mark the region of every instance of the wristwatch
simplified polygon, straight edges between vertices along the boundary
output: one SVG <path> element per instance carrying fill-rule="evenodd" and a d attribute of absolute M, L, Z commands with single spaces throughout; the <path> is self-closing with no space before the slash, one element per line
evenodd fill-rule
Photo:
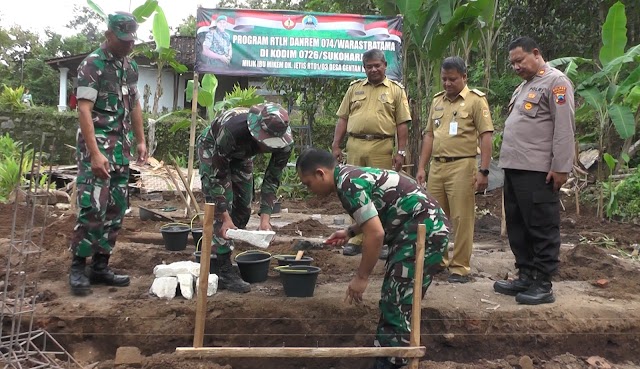
<path fill-rule="evenodd" d="M 347 233 L 350 238 L 352 238 L 356 236 L 356 234 L 354 230 L 353 230 L 351 226 L 350 225 L 347 229 Z"/>
<path fill-rule="evenodd" d="M 397 154 L 402 156 L 405 157 L 406 155 L 406 154 L 405 150 L 399 150 L 398 149 Z"/>
<path fill-rule="evenodd" d="M 489 169 L 480 169 L 478 170 L 483 176 L 487 177 L 489 174 Z"/>

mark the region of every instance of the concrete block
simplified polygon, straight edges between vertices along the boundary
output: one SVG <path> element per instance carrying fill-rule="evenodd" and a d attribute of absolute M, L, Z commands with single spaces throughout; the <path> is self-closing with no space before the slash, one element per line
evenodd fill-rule
<path fill-rule="evenodd" d="M 192 261 L 179 261 L 167 265 L 163 264 L 158 265 L 154 267 L 153 273 L 156 278 L 163 277 L 175 277 L 179 274 L 191 274 L 195 277 L 199 276 L 200 264 Z"/>
<path fill-rule="evenodd" d="M 155 279 L 150 289 L 150 293 L 160 298 L 172 299 L 175 297 L 178 283 L 178 279 L 175 277 L 160 277 Z"/>
<path fill-rule="evenodd" d="M 188 300 L 192 299 L 194 295 L 194 276 L 191 274 L 177 274 L 177 278 L 182 296 Z"/>
<path fill-rule="evenodd" d="M 141 354 L 140 350 L 136 347 L 119 347 L 116 352 L 114 363 L 115 367 L 122 366 L 140 368 L 142 367 L 142 363 L 144 358 Z"/>
<path fill-rule="evenodd" d="M 208 281 L 207 295 L 208 297 L 212 296 L 217 292 L 218 284 L 218 276 L 215 274 L 209 274 Z M 197 277 L 196 280 L 196 292 L 199 285 L 199 277 Z"/>

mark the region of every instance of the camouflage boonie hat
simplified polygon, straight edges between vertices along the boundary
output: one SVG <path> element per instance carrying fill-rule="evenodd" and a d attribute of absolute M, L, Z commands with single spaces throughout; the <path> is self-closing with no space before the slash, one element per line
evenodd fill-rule
<path fill-rule="evenodd" d="M 248 113 L 247 124 L 253 138 L 271 148 L 283 148 L 292 144 L 293 140 L 287 111 L 281 105 L 274 103 L 266 103 L 252 106 Z"/>
<path fill-rule="evenodd" d="M 136 32 L 138 28 L 138 24 L 135 17 L 131 13 L 123 12 L 117 12 L 108 15 L 108 29 L 114 32 L 117 38 L 124 41 L 134 41 L 137 39 Z"/>

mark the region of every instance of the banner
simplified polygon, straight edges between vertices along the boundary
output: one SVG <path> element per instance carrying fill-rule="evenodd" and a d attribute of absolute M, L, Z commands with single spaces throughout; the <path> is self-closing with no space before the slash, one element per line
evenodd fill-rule
<path fill-rule="evenodd" d="M 386 73 L 390 79 L 401 81 L 402 17 L 398 16 L 390 17 L 344 14 L 314 13 L 275 10 L 271 11 L 236 9 L 213 9 L 199 8 L 197 14 L 196 58 L 195 70 L 199 73 L 212 73 L 224 75 L 259 76 L 314 77 L 365 78 L 365 74 L 362 62 L 362 54 L 369 49 L 381 49 L 388 63 Z"/>

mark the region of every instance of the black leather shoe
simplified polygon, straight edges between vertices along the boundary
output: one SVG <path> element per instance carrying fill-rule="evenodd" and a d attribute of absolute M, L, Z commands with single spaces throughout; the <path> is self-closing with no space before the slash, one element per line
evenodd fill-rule
<path fill-rule="evenodd" d="M 532 285 L 533 281 L 531 274 L 529 270 L 521 269 L 519 272 L 519 278 L 512 280 L 500 280 L 495 282 L 493 286 L 495 292 L 511 296 L 516 296 L 517 294 L 528 290 L 531 285 Z"/>
<path fill-rule="evenodd" d="M 453 273 L 452 274 L 451 273 L 447 279 L 447 281 L 450 283 L 466 283 L 470 282 L 471 278 L 467 275 L 461 275 Z"/>
<path fill-rule="evenodd" d="M 357 245 L 349 243 L 343 247 L 343 255 L 348 256 L 354 256 L 362 253 L 362 249 L 361 245 Z"/>
<path fill-rule="evenodd" d="M 86 258 L 82 257 L 74 256 L 72 260 L 69 277 L 69 284 L 72 294 L 78 296 L 85 296 L 91 293 L 90 285 L 90 281 L 85 272 L 86 270 Z"/>
<path fill-rule="evenodd" d="M 548 276 L 538 276 L 527 290 L 516 295 L 516 302 L 527 305 L 536 305 L 556 302 L 552 289 L 552 284 Z"/>
<path fill-rule="evenodd" d="M 108 263 L 110 255 L 100 254 L 95 254 L 93 257 L 92 264 L 88 269 L 88 277 L 91 284 L 104 284 L 109 286 L 122 287 L 130 286 L 130 279 L 128 275 L 120 275 L 116 274 L 109 268 Z"/>

